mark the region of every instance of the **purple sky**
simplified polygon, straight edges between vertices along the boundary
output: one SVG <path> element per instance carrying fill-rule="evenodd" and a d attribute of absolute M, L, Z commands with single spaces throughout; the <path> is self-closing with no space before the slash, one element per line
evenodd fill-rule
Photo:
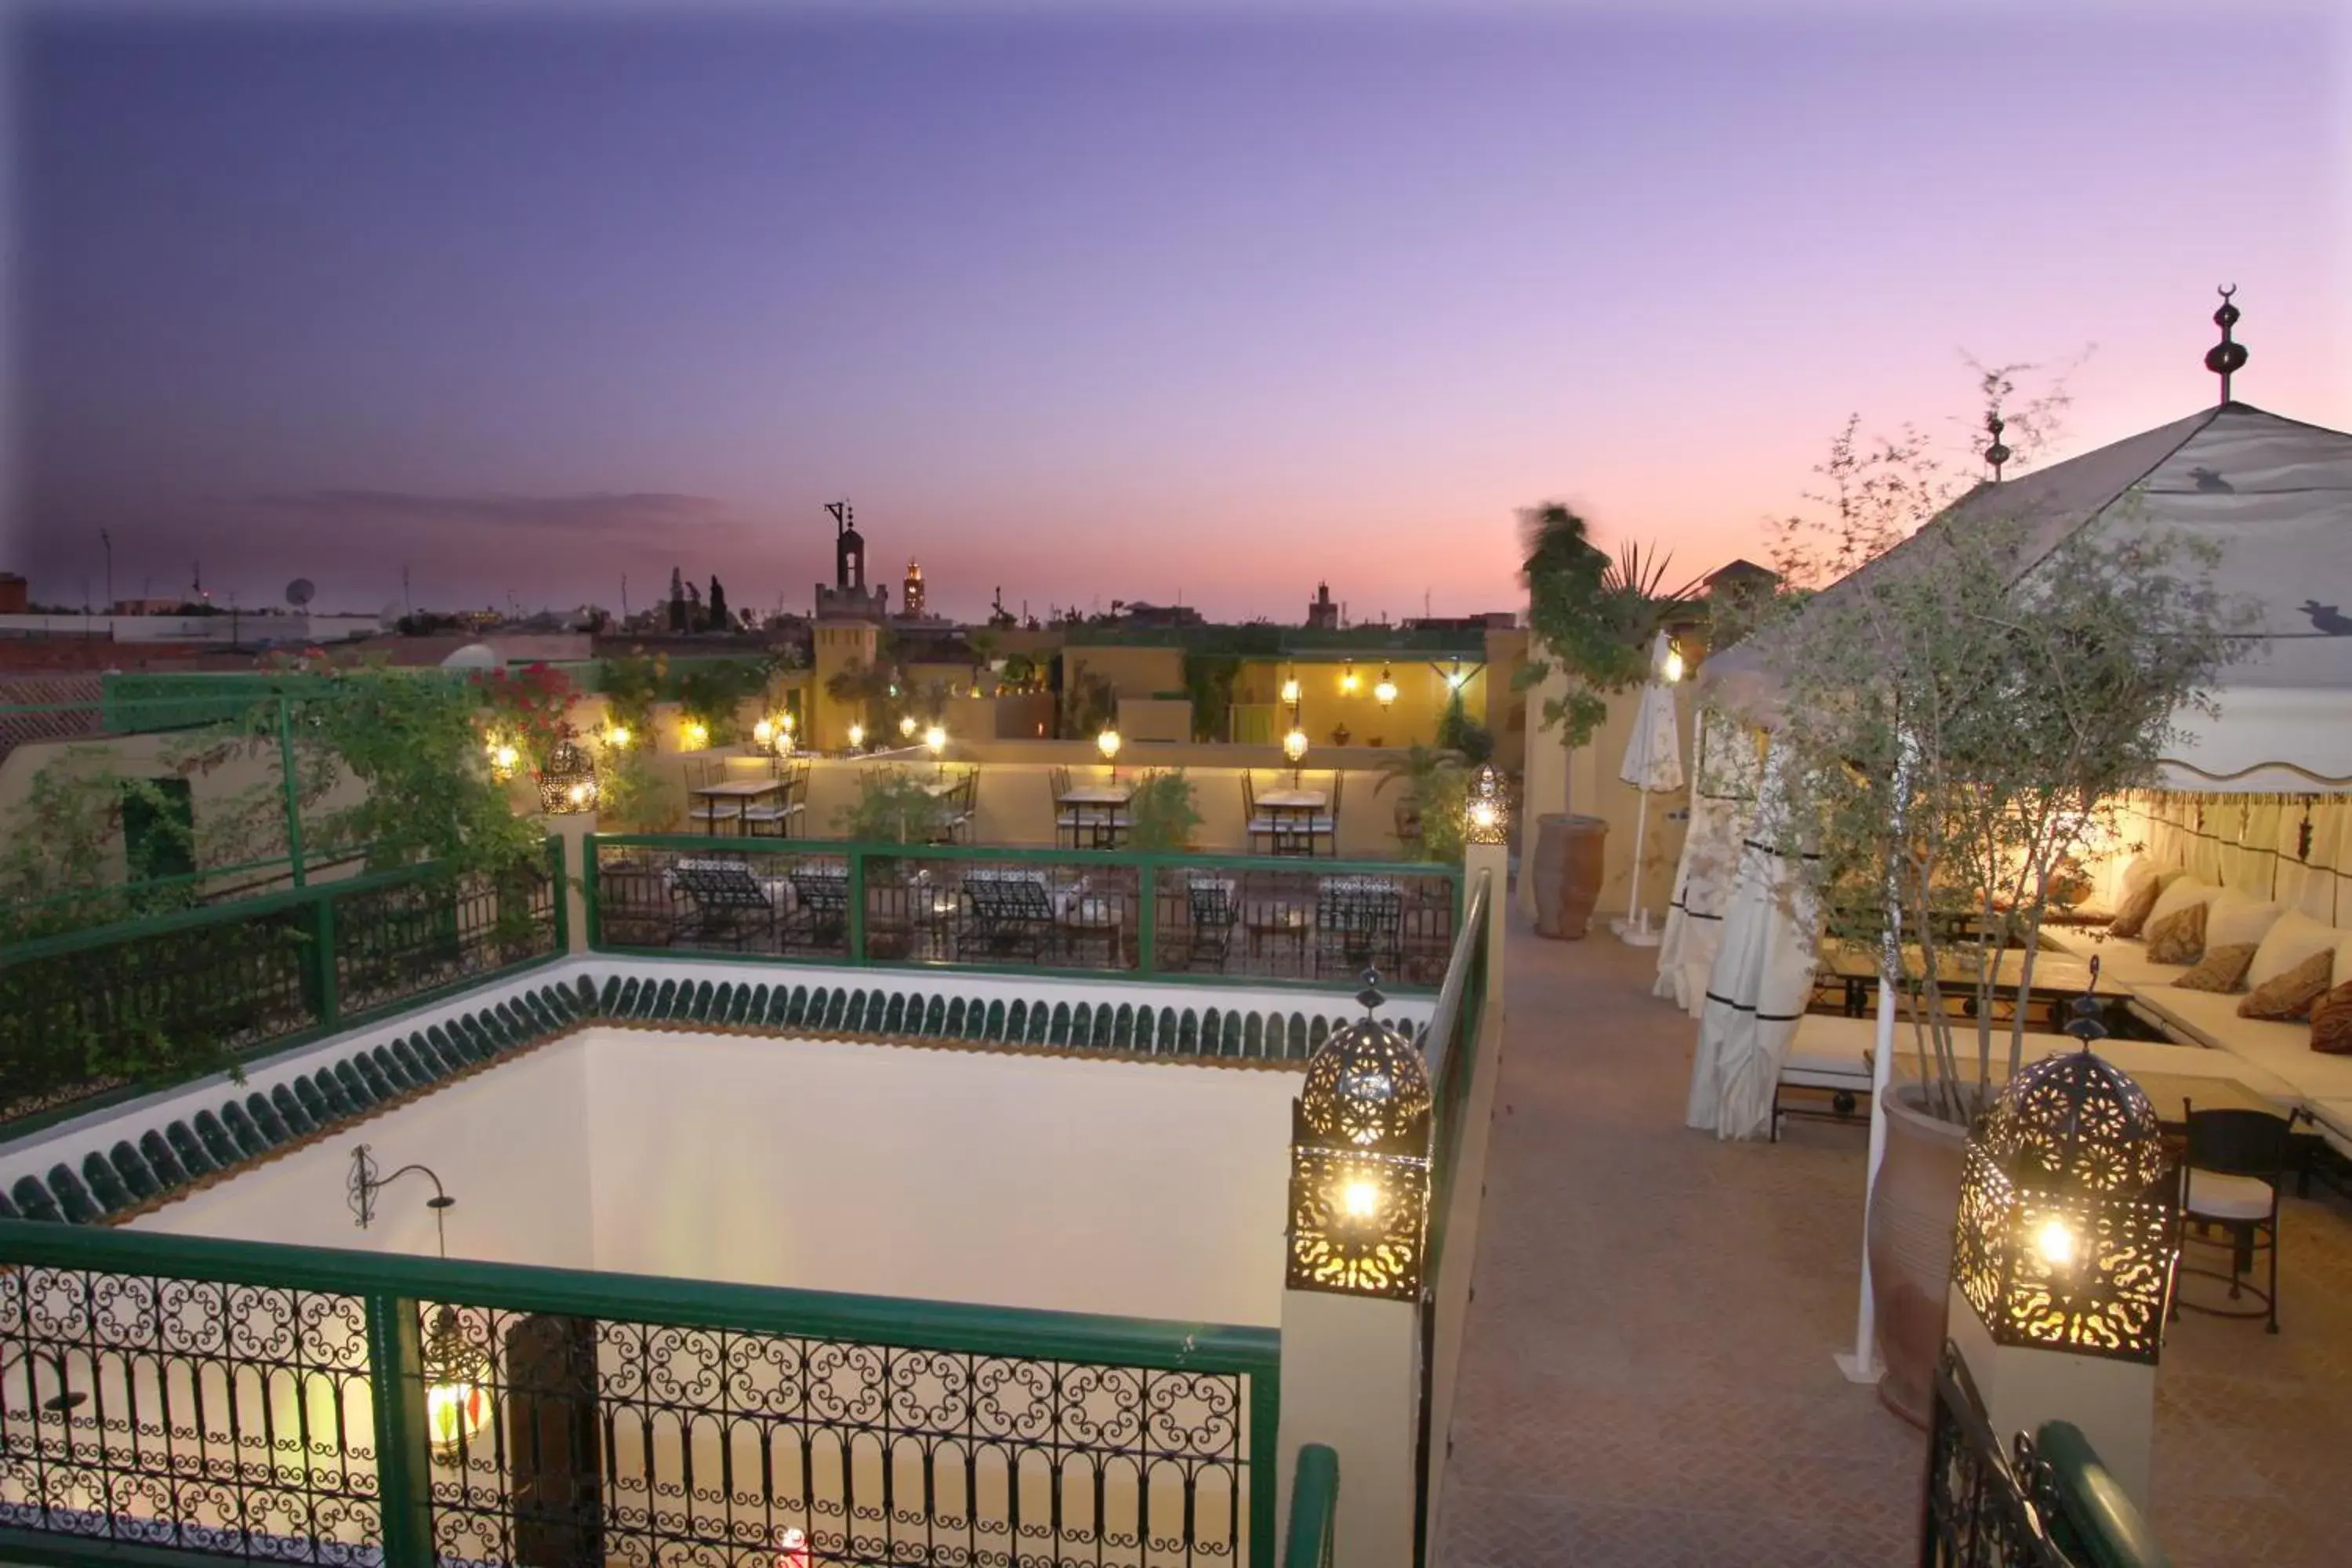
<path fill-rule="evenodd" d="M 852 498 L 878 576 L 920 554 L 938 609 L 1177 597 L 1218 615 L 1297 620 L 1318 576 L 1360 617 L 1514 606 L 1515 509 L 1553 496 L 1580 505 L 1604 539 L 1659 540 L 1692 572 L 1763 551 L 1758 520 L 1792 507 L 1845 413 L 1950 431 L 1974 409 L 1963 348 L 1990 363 L 2097 352 L 2076 375 L 2069 450 L 2182 416 L 2210 401 L 2213 285 L 2241 284 L 2243 400 L 2317 423 L 2352 427 L 2346 37 L 2316 5 L 2204 15 L 2062 4 L 2060 21 L 1994 5 L 1865 25 L 1826 6 L 1744 16 L 1683 6 L 1650 21 L 1568 5 L 1483 15 L 1248 20 L 1225 8 L 1084 21 L 1055 6 L 988 18 L 448 16 L 300 22 L 284 7 L 169 22 L 153 11 L 37 13 L 15 36 L 11 521 L 0 560 L 54 601 L 101 593 L 100 527 L 112 531 L 116 592 L 179 592 L 200 556 L 207 586 L 267 604 L 298 574 L 319 582 L 322 606 L 373 609 L 398 596 L 405 563 L 418 605 L 492 602 L 648 604 L 677 563 L 743 604 L 803 609 L 831 561 L 826 500 Z"/>

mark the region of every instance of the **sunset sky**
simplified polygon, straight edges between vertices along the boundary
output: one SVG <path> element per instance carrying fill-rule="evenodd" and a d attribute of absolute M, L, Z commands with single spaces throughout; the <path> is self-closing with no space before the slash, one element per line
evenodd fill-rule
<path fill-rule="evenodd" d="M 13 38 L 9 507 L 0 563 L 58 603 L 100 594 L 106 528 L 118 595 L 182 592 L 198 558 L 208 587 L 257 605 L 309 575 L 323 606 L 373 610 L 399 598 L 404 564 L 417 605 L 502 604 L 651 603 L 677 563 L 742 605 L 803 610 L 831 560 L 826 500 L 850 497 L 881 577 L 919 554 L 939 610 L 1145 599 L 1296 622 L 1319 577 L 1360 618 L 1516 606 L 1515 510 L 1556 496 L 1585 510 L 1603 540 L 1659 541 L 1692 573 L 1763 551 L 1758 521 L 1793 507 L 1846 413 L 1965 437 L 1974 395 L 1963 350 L 1989 363 L 2092 357 L 2074 377 L 2073 451 L 2208 405 L 2215 284 L 2241 286 L 2243 401 L 2340 429 L 2352 420 L 2352 58 L 2340 6 L 2243 4 L 2234 9 L 2061 4 L 1832 7 L 1386 6 L 1380 14 L 1167 5 L 1088 19 L 1055 4 L 955 20 L 882 4 L 861 12 L 477 9 L 239 11 L 20 7 Z"/>

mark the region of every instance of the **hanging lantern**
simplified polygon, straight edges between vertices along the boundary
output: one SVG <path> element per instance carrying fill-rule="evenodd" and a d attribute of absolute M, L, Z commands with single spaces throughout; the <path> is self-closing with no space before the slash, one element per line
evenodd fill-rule
<path fill-rule="evenodd" d="M 469 1442 L 487 1426 L 491 1406 L 489 1360 L 485 1350 L 466 1332 L 456 1308 L 444 1305 L 436 1311 L 431 1331 L 421 1348 L 420 1364 L 426 1394 L 426 1427 L 434 1453 L 444 1460 L 459 1458 Z"/>
<path fill-rule="evenodd" d="M 1295 726 L 1283 737 L 1282 749 L 1286 759 L 1296 764 L 1301 762 L 1308 748 L 1308 738 L 1303 729 Z"/>
<path fill-rule="evenodd" d="M 782 714 L 780 720 L 780 728 L 785 735 L 792 735 L 796 730 L 796 716 L 791 710 L 787 709 Z"/>
<path fill-rule="evenodd" d="M 902 715 L 898 727 L 902 739 L 912 739 L 918 727 L 918 721 L 912 713 Z"/>
<path fill-rule="evenodd" d="M 615 723 L 608 726 L 602 736 L 604 742 L 609 749 L 618 752 L 625 749 L 632 743 L 632 731 L 625 725 Z"/>
<path fill-rule="evenodd" d="M 1122 739 L 1116 728 L 1107 728 L 1098 733 L 1097 742 L 1098 752 L 1107 763 L 1113 763 L 1121 748 Z"/>
<path fill-rule="evenodd" d="M 1339 681 L 1339 689 L 1342 694 L 1348 696 L 1354 696 L 1359 689 L 1360 679 L 1353 667 L 1352 659 L 1344 664 Z"/>
<path fill-rule="evenodd" d="M 547 766 L 539 773 L 538 783 L 542 810 L 549 815 L 576 814 L 594 808 L 597 800 L 597 784 L 593 762 L 588 752 L 567 739 L 557 742 L 551 753 Z"/>
<path fill-rule="evenodd" d="M 1310 1059 L 1294 1110 L 1286 1287 L 1399 1300 L 1417 1298 L 1422 1282 L 1429 1195 L 1433 1092 L 1420 1052 L 1409 1037 L 1372 1016 L 1384 1001 L 1372 973 L 1359 997 L 1367 1016 L 1330 1037 Z"/>
<path fill-rule="evenodd" d="M 520 753 L 517 746 L 493 734 L 486 740 L 486 752 L 488 758 L 492 779 L 505 783 L 512 778 L 520 763 Z"/>
<path fill-rule="evenodd" d="M 1686 668 L 1685 658 L 1678 644 L 1670 640 L 1667 651 L 1659 671 L 1660 677 L 1664 683 L 1670 685 L 1678 683 L 1683 678 Z"/>
<path fill-rule="evenodd" d="M 1483 845 L 1501 845 L 1508 842 L 1509 813 L 1506 780 L 1491 763 L 1482 763 L 1472 780 L 1465 802 L 1464 835 L 1466 843 Z"/>
<path fill-rule="evenodd" d="M 1384 665 L 1379 680 L 1374 689 L 1373 694 L 1376 701 L 1383 710 L 1389 710 L 1395 700 L 1398 693 L 1390 668 Z"/>
<path fill-rule="evenodd" d="M 1465 682 L 1466 678 L 1461 667 L 1461 661 L 1457 657 L 1453 662 L 1452 668 L 1446 672 L 1444 679 L 1449 690 L 1458 691 Z"/>
<path fill-rule="evenodd" d="M 682 722 L 681 734 L 684 749 L 691 751 L 703 749 L 708 744 L 709 732 L 707 724 L 699 721 L 689 719 Z"/>
<path fill-rule="evenodd" d="M 1286 704 L 1296 706 L 1301 701 L 1302 695 L 1300 683 L 1296 675 L 1295 667 L 1283 682 L 1280 689 L 1280 700 Z"/>
<path fill-rule="evenodd" d="M 2045 1347 L 2069 1353 L 2153 1363 L 2158 1359 L 2178 1252 L 2175 1207 L 2163 1183 L 2168 1164 L 2154 1110 L 2138 1085 L 2093 1052 L 2090 1042 L 2102 1035 L 2095 1000 L 2087 995 L 2075 1004 L 2076 1019 L 2067 1030 L 2084 1040 L 2084 1049 L 2034 1063 L 2019 1073 L 1971 1133 L 1965 1150 L 1952 1277 L 1996 1344 Z"/>
<path fill-rule="evenodd" d="M 923 742 L 936 761 L 942 755 L 948 741 L 948 734 L 943 726 L 934 724 L 926 731 Z"/>
<path fill-rule="evenodd" d="M 863 747 L 865 737 L 865 729 L 862 723 L 853 722 L 847 728 L 847 741 L 850 749 L 854 751 Z"/>
<path fill-rule="evenodd" d="M 756 743 L 764 748 L 772 743 L 777 731 L 775 723 L 770 718 L 762 717 L 753 726 L 753 738 Z"/>

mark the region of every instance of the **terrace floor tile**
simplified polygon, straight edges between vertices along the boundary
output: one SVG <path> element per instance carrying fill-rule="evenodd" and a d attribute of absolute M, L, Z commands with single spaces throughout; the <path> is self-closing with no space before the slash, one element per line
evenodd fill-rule
<path fill-rule="evenodd" d="M 1514 911 L 1507 951 L 1507 1022 L 1469 1317 L 1433 1560 L 1444 1568 L 1573 1563 L 1581 1568 L 1915 1563 L 1925 1439 L 1836 1372 L 1832 1353 L 1851 1347 L 1859 1280 L 1865 1136 L 1859 1128 L 1792 1121 L 1778 1145 L 1724 1143 L 1682 1125 L 1696 1024 L 1650 992 L 1656 951 L 1625 947 L 1601 929 L 1580 943 L 1540 940 Z M 2153 1523 L 2179 1568 L 2340 1563 L 2352 1500 L 2352 1205 L 2318 1188 L 2310 1201 L 2290 1198 L 2283 1219 L 2282 1333 L 2189 1314 L 2172 1330 L 2158 1376 Z"/>

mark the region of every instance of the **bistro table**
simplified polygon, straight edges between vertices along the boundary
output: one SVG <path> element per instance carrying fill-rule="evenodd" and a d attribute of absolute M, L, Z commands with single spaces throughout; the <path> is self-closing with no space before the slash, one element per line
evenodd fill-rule
<path fill-rule="evenodd" d="M 737 808 L 734 817 L 740 837 L 749 830 L 740 808 L 767 796 L 782 794 L 786 787 L 785 782 L 773 776 L 717 782 L 694 786 L 688 792 L 691 797 L 714 803 L 732 802 Z M 713 814 L 714 829 L 718 817 Z"/>
<path fill-rule="evenodd" d="M 1258 792 L 1255 805 L 1269 819 L 1274 854 L 1304 854 L 1311 857 L 1314 852 L 1314 818 L 1328 812 L 1329 796 L 1325 791 L 1293 788 Z"/>
<path fill-rule="evenodd" d="M 1093 848 L 1118 848 L 1126 826 L 1120 819 L 1120 812 L 1130 804 L 1134 792 L 1133 785 L 1113 784 L 1075 787 L 1058 796 L 1058 805 L 1076 814 L 1082 833 L 1091 834 Z"/>

